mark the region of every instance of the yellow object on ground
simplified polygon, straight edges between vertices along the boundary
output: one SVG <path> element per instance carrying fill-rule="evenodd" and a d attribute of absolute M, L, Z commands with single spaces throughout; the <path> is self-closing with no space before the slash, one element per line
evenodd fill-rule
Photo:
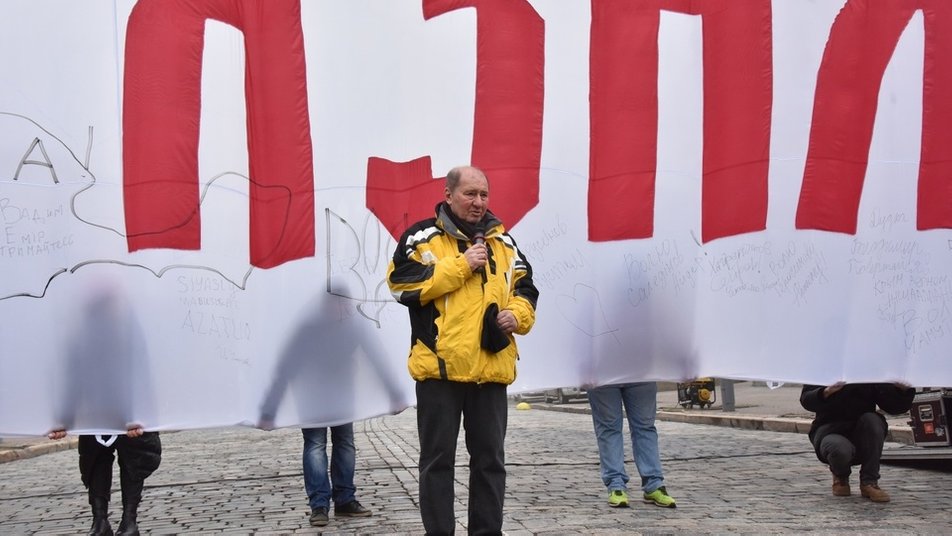
<path fill-rule="evenodd" d="M 530 404 L 526 402 L 520 402 L 515 406 L 517 410 L 530 410 L 531 408 Z"/>

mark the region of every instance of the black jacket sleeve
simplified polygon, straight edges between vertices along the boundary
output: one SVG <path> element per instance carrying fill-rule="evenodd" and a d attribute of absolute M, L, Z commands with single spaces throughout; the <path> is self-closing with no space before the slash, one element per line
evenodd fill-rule
<path fill-rule="evenodd" d="M 816 412 L 822 408 L 825 401 L 823 397 L 823 391 L 826 386 L 818 385 L 804 385 L 801 392 L 800 399 L 801 406 L 805 409 L 812 412 Z"/>

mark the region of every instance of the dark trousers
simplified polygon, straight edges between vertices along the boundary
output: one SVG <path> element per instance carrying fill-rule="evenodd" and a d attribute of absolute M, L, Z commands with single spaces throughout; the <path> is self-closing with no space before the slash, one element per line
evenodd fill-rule
<path fill-rule="evenodd" d="M 470 459 L 468 522 L 468 534 L 501 534 L 506 475 L 504 445 L 507 424 L 508 408 L 505 385 L 496 383 L 480 384 L 433 380 L 416 383 L 418 426 L 420 445 L 419 474 L 421 515 L 426 533 L 430 535 L 453 534 L 455 530 L 454 495 L 455 460 L 461 417 L 465 431 L 465 440 Z"/>
<path fill-rule="evenodd" d="M 833 474 L 840 477 L 849 477 L 852 465 L 860 465 L 860 480 L 862 484 L 876 483 L 880 477 L 880 460 L 887 431 L 887 425 L 884 418 L 878 413 L 870 412 L 864 414 L 853 423 L 831 423 L 823 426 L 818 432 L 817 454 L 821 461 L 828 463 Z"/>
<path fill-rule="evenodd" d="M 110 446 L 101 445 L 93 435 L 80 435 L 78 444 L 80 472 L 83 484 L 88 488 L 90 503 L 96 498 L 101 498 L 108 502 L 110 497 L 112 481 L 112 468 L 116 453 L 118 453 L 120 472 L 120 481 L 123 505 L 140 503 L 144 480 L 159 466 L 161 459 L 161 444 L 158 432 L 145 432 L 141 437 L 133 438 L 120 434 Z"/>

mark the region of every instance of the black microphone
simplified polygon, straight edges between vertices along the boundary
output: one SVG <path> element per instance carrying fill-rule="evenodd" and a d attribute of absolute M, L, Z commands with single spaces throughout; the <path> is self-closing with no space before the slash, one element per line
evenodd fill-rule
<path fill-rule="evenodd" d="M 475 244 L 485 244 L 485 225 L 481 224 L 477 224 L 474 230 L 473 240 Z"/>
<path fill-rule="evenodd" d="M 480 222 L 475 225 L 473 239 L 474 244 L 485 244 L 485 223 Z M 480 273 L 484 272 L 484 267 L 480 265 L 473 273 Z"/>

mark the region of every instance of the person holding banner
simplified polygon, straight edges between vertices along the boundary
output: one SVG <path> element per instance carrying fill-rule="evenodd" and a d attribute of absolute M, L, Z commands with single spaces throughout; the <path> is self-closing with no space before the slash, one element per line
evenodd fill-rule
<path fill-rule="evenodd" d="M 143 423 L 157 420 L 148 348 L 141 326 L 125 293 L 104 279 L 89 284 L 83 313 L 73 328 L 67 353 L 67 361 L 60 388 L 56 390 L 56 423 L 47 436 L 53 440 L 65 438 L 68 430 L 88 430 L 93 429 L 126 430 L 125 434 L 80 434 L 78 440 L 79 469 L 82 482 L 88 491 L 88 500 L 93 517 L 90 535 L 113 535 L 108 509 L 113 481 L 113 465 L 118 455 L 122 513 L 116 535 L 130 536 L 139 535 L 137 516 L 145 481 L 161 464 L 162 448 L 159 431 L 145 431 Z"/>
<path fill-rule="evenodd" d="M 880 460 L 888 428 L 885 417 L 876 410 L 877 406 L 887 413 L 896 415 L 909 411 L 916 391 L 911 387 L 896 383 L 865 383 L 849 384 L 838 382 L 830 386 L 804 385 L 800 397 L 801 406 L 816 414 L 808 434 L 819 461 L 828 464 L 833 477 L 832 492 L 833 496 L 847 496 L 851 494 L 849 479 L 852 465 L 860 465 L 860 491 L 862 496 L 874 502 L 890 502 L 890 494 L 878 487 Z"/>
<path fill-rule="evenodd" d="M 373 513 L 358 501 L 355 475 L 357 460 L 353 422 L 340 422 L 359 411 L 358 400 L 361 394 L 352 381 L 362 366 L 375 372 L 388 395 L 391 412 L 396 413 L 408 406 L 383 359 L 385 353 L 371 321 L 357 313 L 359 301 L 350 298 L 352 291 L 346 283 L 338 282 L 333 290 L 315 296 L 299 316 L 300 322 L 281 353 L 270 384 L 261 403 L 258 427 L 267 430 L 274 430 L 283 400 L 294 399 L 296 414 L 290 420 L 302 422 L 304 487 L 308 498 L 310 526 L 321 527 L 328 526 L 330 503 L 337 518 L 368 517 Z M 316 426 L 312 423 L 340 423 L 329 426 Z M 328 455 L 328 438 L 332 444 Z"/>
<path fill-rule="evenodd" d="M 655 425 L 657 402 L 657 384 L 652 381 L 600 386 L 589 389 L 587 393 L 591 409 L 600 460 L 601 478 L 608 491 L 608 504 L 612 507 L 627 507 L 629 503 L 627 484 L 630 479 L 624 468 L 623 408 L 628 421 L 636 467 L 640 476 L 644 502 L 667 508 L 676 508 L 676 502 L 667 492 L 660 459 L 657 431 Z"/>
<path fill-rule="evenodd" d="M 121 492 L 123 509 L 120 523 L 115 534 L 119 536 L 136 536 L 140 534 L 137 522 L 137 512 L 142 496 L 145 479 L 159 467 L 161 460 L 161 444 L 159 432 L 145 432 L 140 425 L 130 425 L 125 435 L 80 435 L 78 444 L 79 464 L 82 482 L 86 486 L 93 517 L 93 523 L 88 534 L 95 536 L 111 536 L 113 532 L 108 517 L 108 504 L 110 499 L 112 482 L 112 469 L 116 452 L 119 459 Z M 68 433 L 63 429 L 56 429 L 47 434 L 50 440 L 64 439 Z"/>
<path fill-rule="evenodd" d="M 513 334 L 525 335 L 533 326 L 539 293 L 532 281 L 532 268 L 499 219 L 488 210 L 489 184 L 486 174 L 473 166 L 454 167 L 446 176 L 445 199 L 435 207 L 435 217 L 412 224 L 401 236 L 388 269 L 387 282 L 396 300 L 408 308 L 412 334 L 408 368 L 416 383 L 417 421 L 420 444 L 419 472 L 421 517 L 427 534 L 453 534 L 455 527 L 454 502 L 454 468 L 460 422 L 464 419 L 465 439 L 470 458 L 468 529 L 469 534 L 501 534 L 506 476 L 504 449 L 508 407 L 506 387 L 515 380 L 518 354 Z"/>

